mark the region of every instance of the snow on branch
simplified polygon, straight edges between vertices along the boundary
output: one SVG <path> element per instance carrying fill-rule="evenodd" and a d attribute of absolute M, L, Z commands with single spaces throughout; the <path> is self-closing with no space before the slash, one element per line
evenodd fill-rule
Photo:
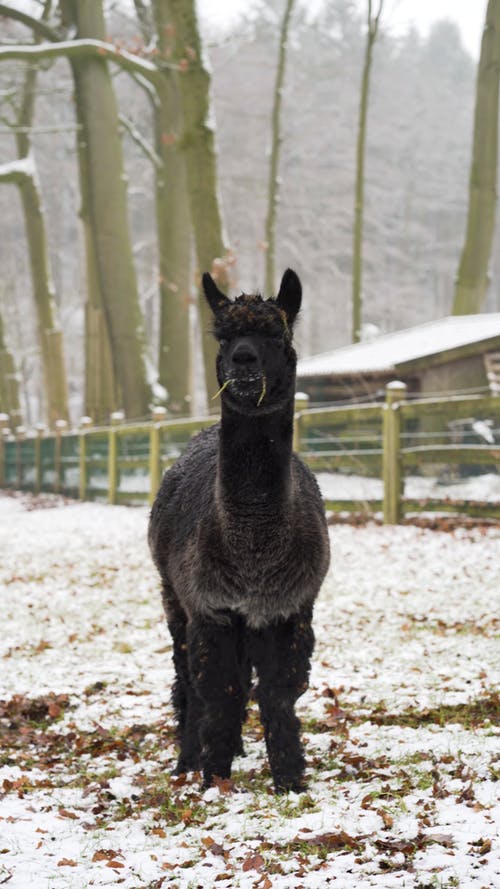
<path fill-rule="evenodd" d="M 62 57 L 73 58 L 94 56 L 118 64 L 124 69 L 141 75 L 147 80 L 156 84 L 161 74 L 160 68 L 147 60 L 126 51 L 117 49 L 114 45 L 104 41 L 89 39 L 79 39 L 33 45 L 23 45 L 4 47 L 0 47 L 0 61 L 12 60 L 36 61 Z M 162 61 L 161 66 L 175 70 L 179 70 L 179 65 Z"/>
<path fill-rule="evenodd" d="M 27 156 L 4 164 L 0 164 L 0 182 L 9 182 L 19 184 L 26 179 L 36 179 L 36 171 L 34 161 L 32 155 Z"/>

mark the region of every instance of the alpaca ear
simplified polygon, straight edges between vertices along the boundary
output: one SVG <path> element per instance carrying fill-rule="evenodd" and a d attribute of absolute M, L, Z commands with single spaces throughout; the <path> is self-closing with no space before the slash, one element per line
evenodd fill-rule
<path fill-rule="evenodd" d="M 229 298 L 220 291 L 210 274 L 206 272 L 202 276 L 202 283 L 204 292 L 208 303 L 214 314 L 216 314 L 222 307 L 230 302 Z"/>
<path fill-rule="evenodd" d="M 298 276 L 292 269 L 288 268 L 284 273 L 282 278 L 278 295 L 276 299 L 277 304 L 286 314 L 289 325 L 293 325 L 300 308 L 302 293 L 302 288 L 300 280 Z"/>

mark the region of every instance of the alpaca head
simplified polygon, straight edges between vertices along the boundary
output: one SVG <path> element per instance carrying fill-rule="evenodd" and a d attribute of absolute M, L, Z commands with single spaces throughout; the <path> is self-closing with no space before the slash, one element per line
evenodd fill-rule
<path fill-rule="evenodd" d="M 242 294 L 233 301 L 221 292 L 209 274 L 205 273 L 202 278 L 205 295 L 214 315 L 214 333 L 219 343 L 219 351 L 217 359 L 217 375 L 223 399 L 236 408 L 248 412 L 268 412 L 278 408 L 293 395 L 295 379 L 296 354 L 292 344 L 293 326 L 301 304 L 301 283 L 295 272 L 288 268 L 283 276 L 277 297 L 266 300 L 255 294 Z"/>

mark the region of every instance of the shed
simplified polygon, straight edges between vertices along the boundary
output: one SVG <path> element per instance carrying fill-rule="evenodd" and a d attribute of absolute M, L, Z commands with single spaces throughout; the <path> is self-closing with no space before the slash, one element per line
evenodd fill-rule
<path fill-rule="evenodd" d="M 450 316 L 418 325 L 411 328 L 382 335 L 372 340 L 350 345 L 300 360 L 297 367 L 298 389 L 307 393 L 313 403 L 324 403 L 375 400 L 383 397 L 385 385 L 391 380 L 398 379 L 406 383 L 409 393 L 427 395 L 463 391 L 468 393 L 486 391 L 492 387 L 492 368 L 498 367 L 500 351 L 500 312 L 474 315 Z"/>

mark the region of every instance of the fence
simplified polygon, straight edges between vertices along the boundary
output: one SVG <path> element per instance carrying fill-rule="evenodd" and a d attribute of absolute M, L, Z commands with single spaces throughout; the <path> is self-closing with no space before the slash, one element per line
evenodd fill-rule
<path fill-rule="evenodd" d="M 466 396 L 407 401 L 405 384 L 394 382 L 387 386 L 385 403 L 309 409 L 298 396 L 294 424 L 294 448 L 315 471 L 336 472 L 336 478 L 353 475 L 382 480 L 381 496 L 373 498 L 326 498 L 326 508 L 332 510 L 382 512 L 385 523 L 398 523 L 407 512 L 427 510 L 463 512 L 469 515 L 500 519 L 500 502 L 481 502 L 423 497 L 411 499 L 404 496 L 405 477 L 411 472 L 459 479 L 459 471 L 497 473 L 500 459 L 500 397 Z M 82 499 L 102 499 L 112 504 L 151 503 L 158 488 L 162 474 L 178 457 L 193 434 L 217 420 L 215 416 L 196 419 L 168 420 L 159 409 L 149 423 L 126 424 L 120 414 L 113 415 L 110 427 L 93 428 L 85 419 L 78 431 L 70 431 L 61 422 L 50 436 L 41 428 L 31 435 L 19 429 L 15 435 L 5 428 L 0 441 L 0 486 L 36 492 L 52 492 Z"/>

